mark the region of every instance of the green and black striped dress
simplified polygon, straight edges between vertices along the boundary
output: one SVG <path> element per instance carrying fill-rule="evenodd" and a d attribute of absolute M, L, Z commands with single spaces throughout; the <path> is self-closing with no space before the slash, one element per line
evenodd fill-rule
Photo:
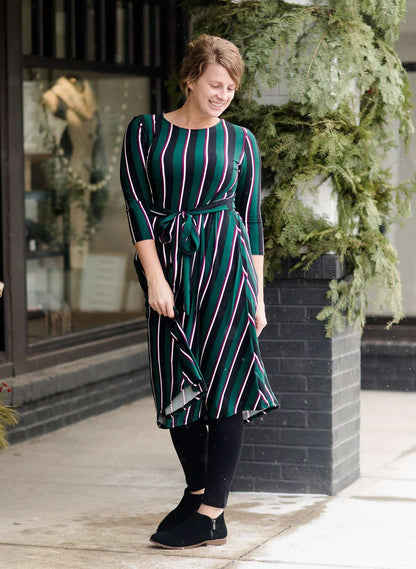
<path fill-rule="evenodd" d="M 125 133 L 121 163 L 121 181 L 126 203 L 128 220 L 133 242 L 154 238 L 162 266 L 175 297 L 175 318 L 162 317 L 147 305 L 148 334 L 151 380 L 159 427 L 169 428 L 191 423 L 201 417 L 218 418 L 229 416 L 241 411 L 245 420 L 277 407 L 278 402 L 270 387 L 260 355 L 255 325 L 257 298 L 257 279 L 252 258 L 253 254 L 263 254 L 263 233 L 260 209 L 260 158 L 257 144 L 250 131 L 221 119 L 217 125 L 204 129 L 186 129 L 173 125 L 161 115 L 140 115 L 131 121 Z M 140 282 L 146 296 L 147 286 L 142 267 L 136 254 L 135 264 Z"/>

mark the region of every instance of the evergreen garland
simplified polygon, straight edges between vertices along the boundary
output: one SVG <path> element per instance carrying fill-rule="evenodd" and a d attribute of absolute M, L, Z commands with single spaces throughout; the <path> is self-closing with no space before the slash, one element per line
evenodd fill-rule
<path fill-rule="evenodd" d="M 263 183 L 271 191 L 263 201 L 266 277 L 271 281 L 281 268 L 282 260 L 289 257 L 299 259 L 296 268 L 306 269 L 320 256 L 330 251 L 336 253 L 345 264 L 348 278 L 330 283 L 328 295 L 331 302 L 317 317 L 326 322 L 328 336 L 348 323 L 363 329 L 369 304 L 370 291 L 377 290 L 377 306 L 387 308 L 393 313 L 391 323 L 397 323 L 402 317 L 400 277 L 397 268 L 397 253 L 385 234 L 388 228 L 410 216 L 410 201 L 416 186 L 415 179 L 396 185 L 391 184 L 391 170 L 385 166 L 386 153 L 397 144 L 391 124 L 398 123 L 400 135 L 406 142 L 413 131 L 410 115 L 410 94 L 407 76 L 393 47 L 405 9 L 405 0 L 329 0 L 325 5 L 301 6 L 278 0 L 215 0 L 207 4 L 199 0 L 187 0 L 188 7 L 196 17 L 196 35 L 203 32 L 227 38 L 239 46 L 246 64 L 244 82 L 226 118 L 250 127 L 258 139 L 263 161 Z M 336 225 L 316 216 L 300 199 L 302 192 L 319 192 L 319 184 L 330 179 L 338 200 L 338 221 Z M 259 104 L 256 100 L 262 84 L 272 87 L 282 81 L 286 82 L 289 102 L 283 106 Z"/>

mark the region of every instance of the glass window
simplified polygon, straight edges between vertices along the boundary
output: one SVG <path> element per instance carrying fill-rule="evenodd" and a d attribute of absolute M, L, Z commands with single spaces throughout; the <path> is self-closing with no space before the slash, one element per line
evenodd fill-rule
<path fill-rule="evenodd" d="M 403 309 L 406 317 L 416 317 L 416 262 L 413 246 L 408 245 L 416 243 L 416 197 L 412 198 L 412 217 L 406 221 L 403 227 L 395 226 L 392 230 L 390 237 L 399 254 L 400 263 L 399 268 L 402 280 L 403 304 Z M 395 183 L 399 183 L 409 179 L 416 175 L 416 137 L 414 133 L 411 137 L 407 153 L 402 143 L 397 150 L 392 151 L 392 165 L 393 179 Z M 413 95 L 412 100 L 413 107 L 412 112 L 414 125 L 416 122 L 416 111 L 415 107 L 416 101 L 416 72 L 408 72 L 410 87 Z"/>
<path fill-rule="evenodd" d="M 416 197 L 412 199 L 412 217 L 402 226 L 396 226 L 392 229 L 390 237 L 398 252 L 400 261 L 399 268 L 402 280 L 403 306 L 405 317 L 416 318 L 416 262 L 413 245 L 416 239 Z M 396 47 L 401 59 L 409 68 L 408 76 L 411 90 L 413 107 L 412 112 L 413 123 L 416 124 L 416 34 L 415 30 L 416 22 L 416 4 L 408 2 L 406 17 L 402 25 L 399 40 Z M 398 183 L 416 176 L 416 134 L 412 134 L 407 153 L 402 143 L 397 149 L 392 150 L 389 162 L 392 168 L 393 182 Z"/>
<path fill-rule="evenodd" d="M 119 178 L 119 160 L 123 133 L 128 122 L 135 115 L 149 111 L 150 82 L 148 78 L 90 73 L 77 73 L 25 68 L 24 83 L 25 221 L 26 226 L 28 333 L 30 342 L 143 317 L 144 303 L 132 263 L 134 251 L 128 230 Z"/>

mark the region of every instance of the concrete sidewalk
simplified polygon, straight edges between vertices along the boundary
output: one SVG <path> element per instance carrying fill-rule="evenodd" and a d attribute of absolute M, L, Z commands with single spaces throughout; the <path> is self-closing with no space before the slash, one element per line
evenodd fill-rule
<path fill-rule="evenodd" d="M 227 544 L 180 551 L 164 551 L 153 546 L 147 541 L 160 520 L 182 495 L 183 479 L 168 434 L 154 427 L 153 402 L 148 398 L 31 441 L 14 446 L 0 453 L 0 569 L 163 569 L 172 567 L 197 569 L 414 569 L 416 565 L 416 393 L 394 393 L 364 391 L 362 395 L 362 478 L 336 496 L 247 493 L 232 493 L 226 515 L 229 537 Z"/>

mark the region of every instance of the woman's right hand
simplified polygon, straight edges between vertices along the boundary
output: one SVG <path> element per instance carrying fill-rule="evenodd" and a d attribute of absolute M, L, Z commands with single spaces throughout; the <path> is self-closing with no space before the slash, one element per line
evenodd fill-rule
<path fill-rule="evenodd" d="M 149 306 L 159 314 L 170 318 L 174 318 L 174 297 L 172 289 L 166 279 L 156 250 L 155 241 L 152 239 L 146 239 L 135 243 L 135 247 L 146 277 L 148 288 L 148 300 Z"/>
<path fill-rule="evenodd" d="M 170 318 L 174 318 L 174 297 L 173 292 L 169 284 L 164 277 L 159 279 L 148 280 L 148 302 L 151 308 L 159 314 Z"/>

